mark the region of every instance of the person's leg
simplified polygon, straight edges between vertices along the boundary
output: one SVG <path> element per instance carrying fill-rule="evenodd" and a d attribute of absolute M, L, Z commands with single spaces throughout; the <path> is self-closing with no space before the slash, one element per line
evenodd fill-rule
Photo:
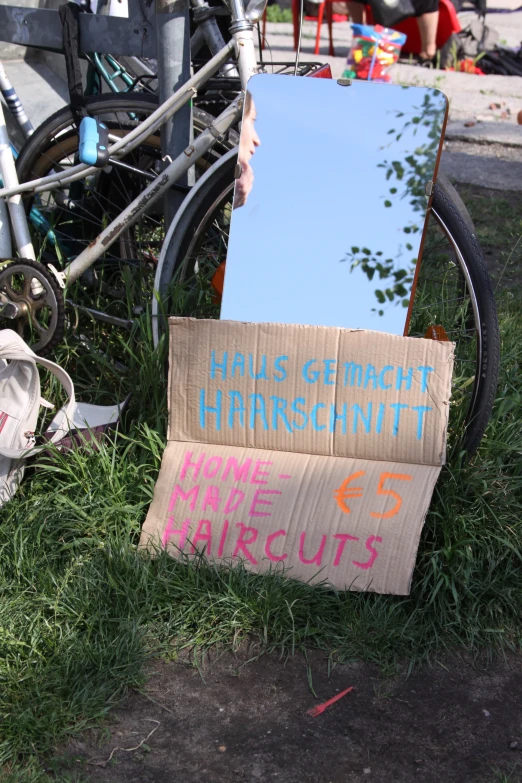
<path fill-rule="evenodd" d="M 363 3 L 352 1 L 354 0 L 348 0 L 347 5 L 349 17 L 351 22 L 355 24 L 366 24 L 366 18 L 365 7 Z"/>
<path fill-rule="evenodd" d="M 421 39 L 421 48 L 420 57 L 427 59 L 432 59 L 436 53 L 436 40 L 439 17 L 439 11 L 423 14 L 417 18 L 418 27 Z"/>

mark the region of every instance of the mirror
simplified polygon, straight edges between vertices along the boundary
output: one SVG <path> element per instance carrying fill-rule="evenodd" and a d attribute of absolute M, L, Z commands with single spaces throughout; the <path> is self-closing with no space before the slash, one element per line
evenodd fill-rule
<path fill-rule="evenodd" d="M 347 87 L 330 80 L 259 74 L 251 78 L 245 103 L 239 157 L 244 169 L 236 185 L 221 312 L 222 319 L 256 322 L 296 323 L 369 329 L 403 335 L 427 209 L 426 184 L 433 180 L 447 108 L 446 98 L 438 90 L 354 81 Z"/>

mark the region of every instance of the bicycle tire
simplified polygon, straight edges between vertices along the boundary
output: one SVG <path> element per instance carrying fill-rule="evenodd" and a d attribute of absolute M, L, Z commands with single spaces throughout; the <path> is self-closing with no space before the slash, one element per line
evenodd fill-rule
<path fill-rule="evenodd" d="M 469 278 L 468 287 L 475 301 L 471 304 L 479 310 L 475 319 L 478 323 L 478 335 L 477 366 L 472 401 L 466 416 L 466 431 L 463 447 L 470 456 L 476 451 L 485 431 L 493 409 L 497 387 L 500 362 L 500 335 L 497 311 L 492 283 L 484 261 L 482 252 L 469 213 L 450 182 L 441 177 L 435 187 L 432 211 L 440 222 L 445 224 L 462 256 L 463 271 Z"/>
<path fill-rule="evenodd" d="M 132 153 L 121 159 L 135 167 L 130 172 L 114 166 L 99 171 L 87 181 L 81 181 L 58 191 L 45 191 L 35 198 L 31 193 L 24 198 L 24 204 L 32 219 L 34 244 L 37 256 L 58 266 L 66 264 L 76 257 L 97 235 L 149 183 L 143 178 L 155 176 L 163 169 L 159 132 L 150 136 Z M 154 269 L 164 238 L 163 214 L 161 202 L 147 211 L 134 226 L 126 230 L 112 247 L 106 249 L 102 257 L 74 285 L 68 305 L 69 312 L 74 312 L 73 332 L 98 331 L 101 344 L 106 343 L 107 337 L 93 321 L 107 322 L 108 317 L 120 329 L 131 329 L 134 317 L 144 311 L 151 294 Z M 21 150 L 17 163 L 19 181 L 24 182 L 44 176 L 54 169 L 74 165 L 78 148 L 78 134 L 70 107 L 66 106 L 55 113 L 38 128 Z M 89 114 L 107 122 L 112 132 L 121 136 L 158 107 L 157 96 L 131 93 L 91 96 L 86 102 Z M 226 151 L 238 141 L 237 133 L 230 130 L 230 140 L 222 139 L 196 164 L 197 176 L 209 168 Z M 194 107 L 193 118 L 195 136 L 202 131 L 213 121 L 212 115 Z M 35 210 L 39 219 L 44 218 L 39 231 L 34 220 Z"/>
<path fill-rule="evenodd" d="M 49 140 L 74 123 L 74 118 L 71 108 L 68 104 L 57 111 L 44 121 L 27 140 L 20 151 L 17 161 L 17 170 L 20 182 L 28 181 L 34 169 L 34 163 L 42 154 L 42 150 L 47 147 Z M 131 113 L 154 112 L 158 107 L 158 100 L 155 95 L 138 93 L 127 93 L 97 95 L 86 98 L 85 106 L 89 115 L 94 116 L 110 112 Z M 211 114 L 195 107 L 193 111 L 194 126 L 196 130 L 202 130 L 209 125 L 213 118 Z M 230 133 L 230 141 L 226 140 L 214 146 L 214 154 L 216 158 L 238 143 L 238 135 L 233 129 Z"/>
<path fill-rule="evenodd" d="M 434 219 L 437 232 L 443 232 L 452 248 L 450 261 L 446 260 L 452 276 L 457 280 L 460 300 L 455 322 L 462 326 L 462 340 L 457 340 L 456 365 L 461 351 L 460 361 L 470 363 L 462 383 L 466 393 L 454 426 L 459 431 L 451 437 L 451 447 L 457 451 L 463 451 L 470 457 L 476 450 L 485 431 L 494 403 L 499 367 L 500 342 L 496 307 L 491 284 L 469 213 L 448 180 L 442 177 L 434 189 L 430 220 Z M 171 312 L 169 305 L 169 289 L 178 281 L 183 281 L 191 274 L 192 256 L 197 238 L 207 231 L 220 205 L 230 200 L 233 190 L 236 153 L 232 150 L 204 177 L 185 203 L 169 230 L 161 253 L 156 274 L 155 295 L 152 306 L 154 342 L 158 343 L 165 323 L 164 314 L 184 315 L 184 312 Z M 430 262 L 427 242 L 424 254 L 419 276 L 416 297 L 433 294 L 423 281 L 430 278 L 433 266 Z M 409 336 L 425 337 L 425 319 L 415 319 L 415 307 Z M 423 314 L 429 319 L 440 307 L 433 307 Z M 446 324 L 450 340 L 454 338 L 450 325 Z M 435 283 L 440 291 L 440 279 Z M 457 313 L 456 305 L 451 309 Z"/>

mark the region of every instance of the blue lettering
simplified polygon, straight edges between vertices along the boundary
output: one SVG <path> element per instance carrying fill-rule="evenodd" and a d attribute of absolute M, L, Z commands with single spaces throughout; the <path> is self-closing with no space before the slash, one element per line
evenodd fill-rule
<path fill-rule="evenodd" d="M 427 379 L 429 374 L 434 371 L 434 368 L 429 366 L 420 366 L 417 368 L 421 374 L 421 392 L 426 392 L 428 386 Z"/>
<path fill-rule="evenodd" d="M 303 417 L 303 424 L 299 425 L 296 423 L 295 418 L 292 422 L 292 425 L 295 429 L 304 430 L 308 422 L 308 417 L 305 411 L 298 407 L 298 404 L 303 406 L 307 403 L 304 398 L 296 398 L 292 403 L 291 408 L 292 412 L 297 414 Z"/>
<path fill-rule="evenodd" d="M 274 430 L 278 430 L 278 423 L 277 419 L 281 418 L 288 432 L 292 433 L 292 430 L 288 421 L 286 415 L 285 411 L 287 406 L 287 400 L 276 396 L 271 396 L 271 401 L 273 401 L 274 405 L 272 412 L 272 426 Z"/>
<path fill-rule="evenodd" d="M 342 365 L 345 367 L 344 386 L 346 387 L 348 383 L 348 378 L 350 374 L 350 386 L 355 386 L 360 387 L 362 379 L 362 366 L 356 364 L 352 362 L 346 362 Z"/>
<path fill-rule="evenodd" d="M 417 439 L 421 440 L 423 431 L 423 414 L 433 409 L 427 406 L 413 406 L 412 409 L 417 412 L 418 419 L 417 426 Z"/>
<path fill-rule="evenodd" d="M 395 411 L 392 433 L 393 436 L 397 436 L 399 428 L 400 416 L 401 409 L 405 409 L 409 407 L 407 404 L 394 403 L 390 404 L 390 408 L 394 409 Z"/>
<path fill-rule="evenodd" d="M 219 432 L 221 425 L 222 399 L 222 390 L 216 390 L 216 406 L 212 407 L 205 405 L 205 388 L 200 388 L 200 427 L 205 430 L 206 426 L 206 413 L 212 413 L 216 415 L 216 424 L 215 429 Z"/>
<path fill-rule="evenodd" d="M 321 408 L 325 409 L 325 405 L 322 403 L 318 403 L 314 405 L 311 411 L 310 418 L 312 425 L 313 429 L 317 431 L 321 431 L 325 429 L 327 425 L 317 425 L 317 411 Z"/>
<path fill-rule="evenodd" d="M 363 388 L 366 389 L 371 380 L 374 391 L 377 387 L 377 376 L 375 368 L 372 364 L 368 364 L 366 369 Z"/>
<path fill-rule="evenodd" d="M 335 432 L 336 426 L 336 421 L 341 420 L 342 422 L 342 435 L 346 434 L 347 422 L 347 405 L 345 402 L 342 407 L 342 413 L 340 414 L 337 413 L 335 404 L 332 403 L 330 406 L 330 413 L 329 430 L 331 433 Z"/>
<path fill-rule="evenodd" d="M 379 434 L 381 433 L 384 416 L 385 410 L 385 403 L 379 403 L 379 407 L 376 422 L 376 433 Z"/>
<path fill-rule="evenodd" d="M 231 378 L 235 378 L 235 373 L 237 368 L 239 371 L 239 377 L 244 377 L 245 367 L 245 361 L 244 356 L 241 352 L 236 352 L 232 363 L 231 370 Z"/>
<path fill-rule="evenodd" d="M 249 354 L 249 367 L 250 377 L 255 380 L 263 379 L 265 380 L 269 380 L 266 374 L 266 355 L 263 354 L 261 357 L 261 369 L 260 373 L 256 374 L 254 370 L 253 363 L 253 358 L 252 354 Z"/>
<path fill-rule="evenodd" d="M 402 384 L 405 380 L 406 382 L 405 390 L 408 391 L 411 389 L 413 374 L 413 368 L 409 368 L 406 375 L 402 367 L 398 367 L 397 369 L 396 390 L 400 392 Z"/>
<path fill-rule="evenodd" d="M 392 372 L 394 369 L 394 367 L 390 365 L 385 365 L 379 374 L 378 380 L 378 384 L 380 388 L 384 390 L 388 389 L 392 387 L 392 383 L 385 383 L 385 376 L 388 372 Z"/>
<path fill-rule="evenodd" d="M 221 364 L 216 361 L 215 356 L 215 352 L 216 351 L 212 350 L 211 357 L 210 378 L 214 379 L 216 374 L 216 370 L 221 370 L 221 379 L 226 381 L 227 369 L 228 352 L 226 350 L 223 354 L 223 360 Z"/>
<path fill-rule="evenodd" d="M 305 363 L 302 370 L 302 375 L 304 379 L 307 383 L 315 383 L 319 377 L 320 373 L 317 370 L 311 371 L 309 369 L 311 365 L 317 362 L 316 358 Z"/>
<path fill-rule="evenodd" d="M 233 430 L 235 414 L 239 413 L 239 422 L 241 427 L 245 426 L 244 420 L 245 408 L 242 395 L 239 391 L 232 390 L 228 393 L 229 395 L 230 403 L 228 421 L 228 427 Z M 236 400 L 238 404 L 236 406 Z"/>
<path fill-rule="evenodd" d="M 327 359 L 322 361 L 325 366 L 324 373 L 324 385 L 335 385 L 335 370 L 336 360 L 331 359 Z M 331 379 L 333 375 L 333 380 Z"/>
<path fill-rule="evenodd" d="M 261 418 L 263 429 L 269 430 L 266 414 L 265 404 L 263 395 L 259 394 L 251 394 L 248 398 L 253 401 L 250 410 L 250 429 L 255 429 L 255 420 L 258 414 Z"/>
<path fill-rule="evenodd" d="M 274 369 L 276 374 L 278 372 L 282 374 L 279 376 L 274 374 L 274 380 L 278 382 L 285 381 L 287 376 L 287 372 L 285 368 L 280 366 L 282 361 L 288 361 L 288 356 L 280 356 L 275 358 L 274 365 Z"/>
<path fill-rule="evenodd" d="M 360 417 L 363 423 L 364 427 L 366 433 L 369 433 L 371 428 L 372 410 L 372 403 L 369 401 L 366 416 L 364 414 L 363 410 L 358 404 L 354 404 L 351 409 L 354 413 L 352 430 L 355 435 L 357 432 L 358 418 Z"/>

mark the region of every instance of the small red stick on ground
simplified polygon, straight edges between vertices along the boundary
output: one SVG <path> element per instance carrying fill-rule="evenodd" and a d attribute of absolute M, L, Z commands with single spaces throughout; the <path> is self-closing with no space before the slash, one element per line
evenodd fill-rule
<path fill-rule="evenodd" d="M 350 687 L 323 703 L 314 707 L 307 711 L 307 714 L 313 717 L 316 717 L 321 714 L 329 707 L 336 702 L 342 698 L 347 694 L 353 690 L 353 687 Z"/>

